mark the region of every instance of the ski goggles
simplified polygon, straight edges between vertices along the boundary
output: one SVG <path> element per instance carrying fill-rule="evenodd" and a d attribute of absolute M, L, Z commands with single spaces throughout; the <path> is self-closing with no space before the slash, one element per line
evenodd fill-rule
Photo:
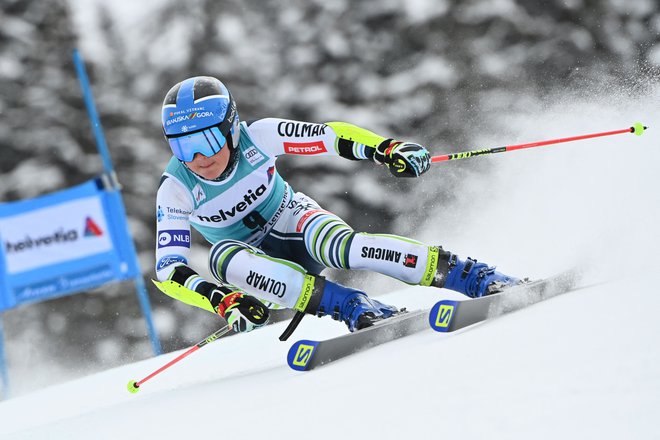
<path fill-rule="evenodd" d="M 227 139 L 222 133 L 219 126 L 213 126 L 202 130 L 188 134 L 183 134 L 166 136 L 167 140 L 174 155 L 178 159 L 184 162 L 189 162 L 193 160 L 196 153 L 199 153 L 207 157 L 211 157 L 221 151 L 227 143 Z"/>

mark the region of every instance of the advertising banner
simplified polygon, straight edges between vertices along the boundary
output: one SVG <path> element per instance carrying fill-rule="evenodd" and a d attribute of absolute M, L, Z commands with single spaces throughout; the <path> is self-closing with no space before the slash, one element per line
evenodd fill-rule
<path fill-rule="evenodd" d="M 135 277 L 138 272 L 133 255 L 133 244 L 126 232 L 123 207 L 118 190 L 105 191 L 99 178 L 75 187 L 34 199 L 0 204 L 0 311 L 11 308 L 23 303 L 38 301 L 93 288 L 111 281 L 118 281 Z"/>

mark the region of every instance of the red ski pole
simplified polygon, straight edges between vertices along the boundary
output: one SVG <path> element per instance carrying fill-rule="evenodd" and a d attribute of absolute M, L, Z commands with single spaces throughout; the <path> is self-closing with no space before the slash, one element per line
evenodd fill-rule
<path fill-rule="evenodd" d="M 439 162 L 463 159 L 481 155 L 506 152 L 529 148 L 569 142 L 599 137 L 609 136 L 626 133 L 632 133 L 640 137 L 648 127 L 640 123 L 636 123 L 631 127 L 624 129 L 606 132 L 588 134 L 584 135 L 535 142 L 523 144 L 490 148 L 456 153 L 431 157 L 431 163 Z"/>
<path fill-rule="evenodd" d="M 168 368 L 206 345 L 216 340 L 231 330 L 230 326 L 226 325 L 192 347 L 163 366 L 139 381 L 131 380 L 127 386 L 128 391 L 132 393 L 137 393 L 141 385 Z"/>

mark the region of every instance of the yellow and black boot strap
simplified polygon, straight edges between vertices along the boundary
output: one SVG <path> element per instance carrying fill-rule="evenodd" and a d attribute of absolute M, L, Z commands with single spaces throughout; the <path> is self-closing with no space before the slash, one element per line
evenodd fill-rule
<path fill-rule="evenodd" d="M 443 250 L 442 246 L 438 246 L 434 248 L 436 248 L 438 252 L 438 261 L 435 275 L 433 281 L 431 282 L 431 286 L 442 288 L 446 281 L 449 272 L 456 264 L 457 259 L 457 255 L 450 252 Z"/>
<path fill-rule="evenodd" d="M 306 282 L 296 308 L 296 313 L 285 330 L 279 338 L 282 341 L 286 341 L 295 330 L 301 321 L 305 314 L 317 315 L 323 294 L 325 283 L 325 277 L 318 275 L 312 275 L 308 274 L 306 278 L 311 276 L 313 279 L 313 287 Z"/>

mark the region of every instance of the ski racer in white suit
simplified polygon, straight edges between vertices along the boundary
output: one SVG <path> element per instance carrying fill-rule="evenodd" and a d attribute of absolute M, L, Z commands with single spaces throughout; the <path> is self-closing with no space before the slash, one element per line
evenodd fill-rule
<path fill-rule="evenodd" d="M 167 94 L 162 107 L 163 129 L 173 155 L 162 177 L 157 195 L 156 285 L 168 296 L 223 316 L 235 331 L 249 331 L 268 322 L 268 308 L 275 305 L 293 309 L 298 312 L 283 338 L 291 333 L 304 314 L 327 315 L 346 324 L 351 332 L 398 313 L 397 308 L 369 298 L 364 292 L 337 284 L 319 275 L 324 268 L 359 269 L 375 271 L 414 285 L 445 287 L 473 297 L 495 293 L 520 280 L 501 274 L 485 264 L 469 258 L 464 261 L 439 246 L 431 246 L 400 236 L 356 232 L 341 219 L 302 193 L 294 191 L 279 174 L 275 165 L 277 157 L 283 154 L 340 156 L 347 159 L 372 161 L 387 168 L 396 177 L 418 177 L 430 168 L 430 155 L 422 145 L 389 139 L 348 123 L 330 122 L 319 124 L 271 118 L 241 123 L 233 96 L 221 81 L 211 77 L 193 77 L 176 84 Z M 205 280 L 188 264 L 191 242 L 191 225 L 211 244 L 209 264 L 214 280 Z"/>

